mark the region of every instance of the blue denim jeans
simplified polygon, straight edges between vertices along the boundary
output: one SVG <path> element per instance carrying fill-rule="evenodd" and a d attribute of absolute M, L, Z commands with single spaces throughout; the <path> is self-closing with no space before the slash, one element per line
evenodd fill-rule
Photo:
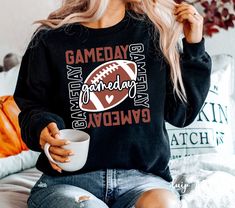
<path fill-rule="evenodd" d="M 171 191 L 178 196 L 179 196 L 172 184 L 164 180 L 160 177 L 150 173 L 146 173 L 135 169 L 128 170 L 120 169 L 106 169 L 77 175 L 54 177 L 43 174 L 32 189 L 28 202 L 28 207 L 31 208 L 109 208 L 133 208 L 137 200 L 143 192 L 157 188 L 166 189 Z M 86 197 L 89 197 L 88 201 Z"/>

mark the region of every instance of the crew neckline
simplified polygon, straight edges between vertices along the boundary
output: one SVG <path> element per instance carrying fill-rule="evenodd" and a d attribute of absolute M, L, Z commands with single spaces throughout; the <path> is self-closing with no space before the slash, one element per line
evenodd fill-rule
<path fill-rule="evenodd" d="M 130 19 L 129 10 L 128 12 L 126 9 L 125 14 L 121 21 L 120 21 L 114 25 L 108 27 L 102 28 L 93 28 L 85 26 L 79 23 L 76 23 L 81 29 L 89 33 L 89 35 L 105 35 L 111 33 L 117 32 L 121 30 L 127 26 L 130 21 L 131 17 Z"/>

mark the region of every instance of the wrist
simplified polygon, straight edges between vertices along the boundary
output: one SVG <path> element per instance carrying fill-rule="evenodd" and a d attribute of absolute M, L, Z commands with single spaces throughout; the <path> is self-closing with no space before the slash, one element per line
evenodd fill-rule
<path fill-rule="evenodd" d="M 189 44 L 196 44 L 201 42 L 203 38 L 203 36 L 197 38 L 193 38 L 195 39 L 185 37 L 185 41 Z"/>

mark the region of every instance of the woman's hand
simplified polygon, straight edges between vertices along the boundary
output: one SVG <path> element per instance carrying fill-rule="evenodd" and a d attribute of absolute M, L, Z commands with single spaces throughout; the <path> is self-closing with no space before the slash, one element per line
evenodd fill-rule
<path fill-rule="evenodd" d="M 59 134 L 60 134 L 59 130 L 56 124 L 56 123 L 53 122 L 43 129 L 40 135 L 40 144 L 42 149 L 44 149 L 45 144 L 48 143 L 51 145 L 49 149 L 50 154 L 52 158 L 56 161 L 61 162 L 69 162 L 69 160 L 68 156 L 72 155 L 73 153 L 72 151 L 66 150 L 62 148 L 62 146 L 67 144 L 70 142 L 66 140 L 60 138 Z M 59 172 L 63 171 L 62 170 L 58 165 L 49 161 L 53 169 L 58 171 Z"/>
<path fill-rule="evenodd" d="M 201 41 L 203 36 L 203 18 L 197 11 L 194 6 L 191 5 L 184 2 L 180 4 L 178 4 L 176 5 L 174 14 L 176 15 L 176 20 L 181 23 L 183 24 L 183 29 L 186 40 L 189 43 L 197 43 Z"/>

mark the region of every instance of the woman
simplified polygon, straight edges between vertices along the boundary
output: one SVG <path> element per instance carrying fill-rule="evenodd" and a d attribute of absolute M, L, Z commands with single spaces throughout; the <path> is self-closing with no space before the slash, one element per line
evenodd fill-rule
<path fill-rule="evenodd" d="M 31 42 L 23 58 L 17 86 L 14 97 L 21 110 L 19 120 L 22 131 L 22 136 L 30 149 L 42 152 L 37 163 L 37 168 L 44 173 L 32 190 L 28 203 L 29 207 L 65 208 L 74 207 L 105 208 L 125 208 L 179 207 L 180 203 L 176 192 L 171 184 L 172 180 L 168 165 L 170 154 L 169 142 L 165 126 L 165 120 L 174 125 L 180 127 L 186 126 L 194 120 L 206 97 L 209 87 L 211 64 L 210 58 L 204 48 L 204 40 L 202 36 L 203 20 L 194 7 L 185 3 L 176 4 L 169 0 L 66 0 L 62 7 L 50 15 L 47 20 L 38 21 L 43 24 Z M 91 138 L 87 162 L 81 170 L 70 173 L 62 170 L 55 164 L 49 161 L 42 151 L 46 143 L 51 144 L 50 152 L 54 160 L 62 162 L 69 162 L 69 156 L 73 152 L 62 149 L 68 141 L 60 139 L 59 129 L 70 128 L 83 130 L 89 134 Z M 184 34 L 183 45 L 183 52 L 179 51 L 177 43 L 182 30 Z"/>

